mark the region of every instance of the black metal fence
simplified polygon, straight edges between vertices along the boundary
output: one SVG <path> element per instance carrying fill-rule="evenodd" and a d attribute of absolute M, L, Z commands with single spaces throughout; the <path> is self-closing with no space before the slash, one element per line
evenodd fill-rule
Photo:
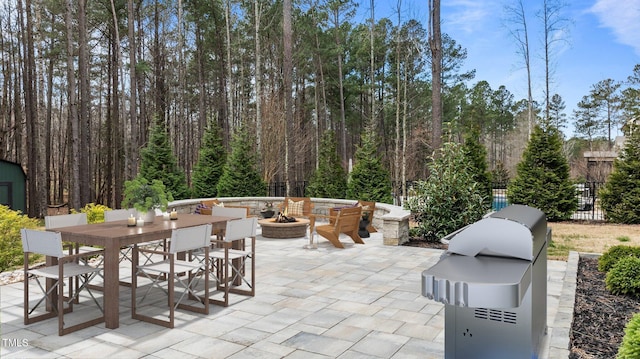
<path fill-rule="evenodd" d="M 286 190 L 286 182 L 271 182 L 268 186 L 268 197 L 287 197 Z M 306 187 L 308 183 L 307 181 L 298 181 L 294 183 L 294 187 L 292 190 L 292 197 L 304 197 L 305 193 Z"/>
<path fill-rule="evenodd" d="M 578 210 L 570 217 L 573 220 L 604 221 L 604 213 L 597 203 L 599 203 L 597 195 L 599 190 L 604 184 L 603 182 L 585 182 L 576 184 L 576 199 L 578 206 Z M 493 197 L 492 210 L 498 210 L 509 204 L 507 196 L 507 184 L 501 183 L 496 183 L 493 187 Z M 399 183 L 394 183 L 393 189 L 394 204 L 400 206 L 406 201 L 411 194 L 411 189 L 415 181 L 407 181 L 406 185 L 408 196 L 398 195 L 402 192 Z M 268 187 L 268 196 L 273 197 L 286 197 L 286 182 L 271 182 Z M 301 197 L 305 197 L 305 190 L 308 184 L 308 181 L 296 181 L 294 185 L 292 196 Z"/>
<path fill-rule="evenodd" d="M 598 191 L 605 184 L 602 182 L 584 182 L 575 185 L 576 191 L 576 200 L 578 207 L 576 212 L 574 212 L 571 218 L 573 220 L 604 221 L 604 213 L 598 203 Z M 494 210 L 498 210 L 508 205 L 508 201 L 506 188 L 507 186 L 503 184 L 494 185 L 492 209 Z"/>

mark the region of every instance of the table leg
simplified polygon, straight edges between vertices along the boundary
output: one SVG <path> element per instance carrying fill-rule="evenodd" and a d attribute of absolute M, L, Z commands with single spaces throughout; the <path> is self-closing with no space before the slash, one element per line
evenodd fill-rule
<path fill-rule="evenodd" d="M 120 247 L 117 241 L 108 241 L 105 247 L 104 270 L 104 297 L 105 325 L 107 329 L 115 329 L 119 327 L 119 251 Z"/>

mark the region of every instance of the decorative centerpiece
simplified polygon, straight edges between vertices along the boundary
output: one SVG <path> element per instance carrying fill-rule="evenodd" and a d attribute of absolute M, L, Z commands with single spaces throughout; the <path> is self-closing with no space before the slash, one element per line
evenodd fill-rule
<path fill-rule="evenodd" d="M 262 208 L 260 212 L 262 217 L 266 219 L 268 218 L 272 218 L 274 216 L 275 212 L 274 208 L 273 207 L 273 202 L 265 202 L 265 207 Z"/>
<path fill-rule="evenodd" d="M 124 198 L 121 204 L 123 208 L 135 208 L 138 212 L 138 216 L 143 218 L 145 223 L 152 223 L 155 218 L 155 209 L 166 211 L 169 201 L 173 200 L 171 193 L 167 193 L 164 184 L 159 180 L 154 180 L 150 183 L 143 176 L 139 176 L 130 181 L 125 181 L 125 185 Z"/>
<path fill-rule="evenodd" d="M 286 210 L 285 213 L 281 212 L 279 212 L 279 213 L 275 220 L 276 223 L 290 223 L 298 221 L 296 219 L 296 218 L 289 216 L 286 215 Z"/>

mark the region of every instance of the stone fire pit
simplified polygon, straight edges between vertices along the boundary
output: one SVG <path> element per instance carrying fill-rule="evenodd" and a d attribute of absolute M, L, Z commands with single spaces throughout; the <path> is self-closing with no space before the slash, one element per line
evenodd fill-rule
<path fill-rule="evenodd" d="M 262 229 L 262 236 L 266 238 L 298 238 L 305 237 L 306 235 L 307 228 L 310 222 L 308 219 L 297 218 L 295 222 L 277 223 L 274 217 L 270 219 L 263 219 L 258 221 L 258 222 Z"/>

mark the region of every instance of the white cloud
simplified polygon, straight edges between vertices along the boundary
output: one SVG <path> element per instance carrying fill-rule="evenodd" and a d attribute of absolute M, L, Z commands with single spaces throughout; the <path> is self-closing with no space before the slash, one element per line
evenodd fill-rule
<path fill-rule="evenodd" d="M 611 29 L 617 41 L 621 43 L 632 47 L 637 54 L 640 55 L 640 27 L 640 0 L 597 0 L 595 4 L 591 7 L 590 11 L 595 14 L 602 26 Z"/>
<path fill-rule="evenodd" d="M 463 31 L 468 34 L 476 32 L 477 30 L 487 26 L 490 21 L 496 17 L 491 11 L 494 11 L 492 1 L 460 0 L 447 1 L 442 3 L 442 12 L 441 19 L 444 25 L 449 28 L 456 28 Z"/>

